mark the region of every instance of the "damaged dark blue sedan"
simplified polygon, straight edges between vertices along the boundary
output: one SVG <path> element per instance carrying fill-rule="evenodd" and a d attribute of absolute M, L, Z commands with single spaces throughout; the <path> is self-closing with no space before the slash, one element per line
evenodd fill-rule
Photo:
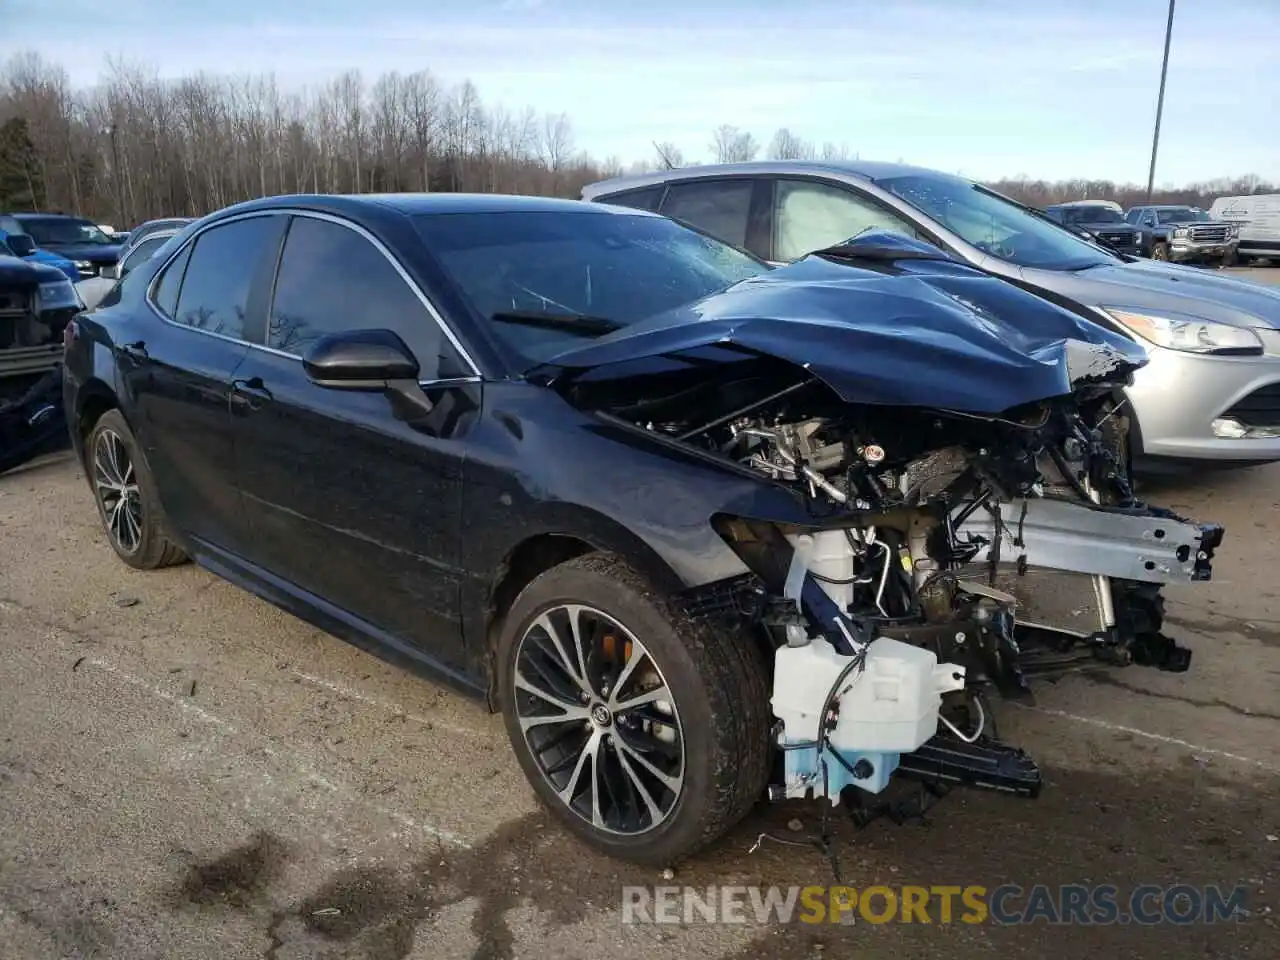
<path fill-rule="evenodd" d="M 1162 634 L 1162 584 L 1205 580 L 1223 531 L 1138 502 L 1127 482 L 1121 389 L 1145 358 L 1132 342 L 920 243 L 871 233 L 778 270 L 677 222 L 630 209 L 524 197 L 417 196 L 282 196 L 228 208 L 190 225 L 67 329 L 64 393 L 67 417 L 110 543 L 125 564 L 150 569 L 190 559 L 332 633 L 475 694 L 503 713 L 513 749 L 538 796 L 584 841 L 618 858 L 665 864 L 718 838 L 763 797 L 856 802 L 899 779 L 968 784 L 1034 797 L 1042 784 L 1033 760 L 994 737 L 989 696 L 1026 697 L 1032 678 L 1090 662 L 1186 670 L 1190 653 Z"/>

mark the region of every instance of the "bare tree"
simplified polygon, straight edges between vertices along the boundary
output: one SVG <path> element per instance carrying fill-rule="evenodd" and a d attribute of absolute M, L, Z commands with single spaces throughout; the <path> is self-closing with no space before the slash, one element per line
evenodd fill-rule
<path fill-rule="evenodd" d="M 473 181 L 468 161 L 477 152 L 482 128 L 485 120 L 478 92 L 469 79 L 460 85 L 446 104 L 444 121 L 445 131 L 445 148 L 449 164 L 452 190 L 469 190 Z"/>
<path fill-rule="evenodd" d="M 806 160 L 815 158 L 815 151 L 813 145 L 809 142 L 795 135 L 788 128 L 780 128 L 775 134 L 770 144 L 769 155 L 771 159 L 779 160 L 800 159 Z"/>
<path fill-rule="evenodd" d="M 360 71 L 354 70 L 342 74 L 334 83 L 332 92 L 337 104 L 347 154 L 351 162 L 350 184 L 352 192 L 359 193 L 363 191 L 362 164 L 364 149 L 364 84 Z"/>
<path fill-rule="evenodd" d="M 563 168 L 571 156 L 573 148 L 573 134 L 568 116 L 564 113 L 546 115 L 543 120 L 540 141 L 542 158 L 552 175 L 553 192 L 558 185 Z"/>
<path fill-rule="evenodd" d="M 842 143 L 838 145 L 832 142 L 828 141 L 823 143 L 821 151 L 821 159 L 825 161 L 845 161 L 851 158 L 851 154 L 847 144 Z"/>
<path fill-rule="evenodd" d="M 411 133 L 415 164 L 420 177 L 419 184 L 421 191 L 431 191 L 431 157 L 437 154 L 441 123 L 440 112 L 440 92 L 438 83 L 428 71 L 421 71 L 408 76 L 404 86 L 405 108 Z"/>
<path fill-rule="evenodd" d="M 610 178 L 622 176 L 624 172 L 624 166 L 621 159 L 616 155 L 610 155 L 603 160 L 599 166 L 599 173 L 602 178 Z"/>
<path fill-rule="evenodd" d="M 683 153 L 676 145 L 668 141 L 654 142 L 654 148 L 657 156 L 660 169 L 675 169 L 686 165 Z"/>
<path fill-rule="evenodd" d="M 405 180 L 404 173 L 405 153 L 409 135 L 405 95 L 402 75 L 394 71 L 378 78 L 373 85 L 371 92 L 373 107 L 373 138 L 376 145 L 376 179 L 370 188 L 382 191 L 399 191 L 404 188 Z"/>
<path fill-rule="evenodd" d="M 743 131 L 733 125 L 722 125 L 713 132 L 711 147 L 716 163 L 746 162 L 754 159 L 760 147 L 754 137 L 749 131 Z"/>

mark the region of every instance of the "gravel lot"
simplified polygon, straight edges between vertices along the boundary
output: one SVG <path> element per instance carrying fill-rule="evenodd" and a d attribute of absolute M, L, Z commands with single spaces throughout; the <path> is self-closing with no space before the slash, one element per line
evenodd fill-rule
<path fill-rule="evenodd" d="M 475 705 L 319 632 L 192 565 L 140 575 L 117 561 L 104 541 L 79 467 L 65 454 L 0 479 L 0 914 L 0 958 L 220 958 L 252 957 L 609 958 L 1024 957 L 1214 957 L 1274 959 L 1280 952 L 1280 665 L 1280 466 L 1161 481 L 1145 495 L 1189 514 L 1228 526 L 1212 584 L 1169 591 L 1169 631 L 1196 651 L 1191 673 L 1170 676 L 1136 668 L 1103 676 L 1076 675 L 1039 691 L 1035 706 L 1000 708 L 1001 734 L 1036 755 L 1050 783 L 1037 802 L 959 791 L 931 812 L 931 825 L 876 823 L 859 832 L 837 811 L 834 822 L 846 884 L 1112 883 L 1125 890 L 1142 883 L 1248 884 L 1252 916 L 1239 924 L 1087 927 L 860 924 L 851 927 L 639 926 L 620 923 L 621 885 L 665 883 L 660 873 L 616 865 L 586 852 L 538 810 L 505 741 L 499 720 Z M 786 836 L 793 817 L 815 822 L 817 806 L 766 806 L 707 856 L 676 868 L 675 884 L 822 884 L 832 882 L 831 866 L 814 851 L 769 843 L 748 852 L 762 830 Z"/>

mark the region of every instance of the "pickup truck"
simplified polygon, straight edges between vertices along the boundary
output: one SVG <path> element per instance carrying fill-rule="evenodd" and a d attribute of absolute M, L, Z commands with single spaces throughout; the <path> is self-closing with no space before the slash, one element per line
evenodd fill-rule
<path fill-rule="evenodd" d="M 1109 204 L 1074 201 L 1052 205 L 1044 208 L 1044 212 L 1054 220 L 1094 242 L 1120 253 L 1135 256 L 1141 254 L 1142 242 L 1142 232 L 1129 224 L 1119 210 Z"/>
<path fill-rule="evenodd" d="M 1125 221 L 1143 231 L 1143 253 L 1156 260 L 1203 262 L 1230 265 L 1236 263 L 1239 240 L 1239 226 L 1228 222 L 1213 219 L 1202 209 L 1187 205 L 1148 205 L 1131 208 L 1125 215 Z"/>

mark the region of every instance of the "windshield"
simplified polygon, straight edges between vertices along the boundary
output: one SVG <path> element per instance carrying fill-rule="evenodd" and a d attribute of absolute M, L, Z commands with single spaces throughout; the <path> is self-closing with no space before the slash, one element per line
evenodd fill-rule
<path fill-rule="evenodd" d="M 75 244 L 86 244 L 109 245 L 115 243 L 103 231 L 90 221 L 58 217 L 41 218 L 37 217 L 23 217 L 20 221 L 26 231 L 39 246 L 51 246 Z"/>
<path fill-rule="evenodd" d="M 490 332 L 523 360 L 527 369 L 573 346 L 585 337 L 594 337 L 699 299 L 769 270 L 768 265 L 726 244 L 667 219 L 645 215 L 540 211 L 424 215 L 414 218 L 427 245 L 480 316 L 490 320 Z"/>
<path fill-rule="evenodd" d="M 876 182 L 983 252 L 1022 267 L 1056 270 L 1075 270 L 1117 262 L 1118 258 L 1106 253 L 1044 217 L 1035 214 L 986 188 L 956 178 L 914 174 L 881 179 Z"/>
<path fill-rule="evenodd" d="M 1069 207 L 1059 208 L 1067 223 L 1125 223 L 1123 216 L 1113 209 L 1101 206 L 1083 206 L 1081 207 Z"/>
<path fill-rule="evenodd" d="M 1211 219 L 1205 211 L 1190 207 L 1171 207 L 1157 210 L 1158 222 L 1163 223 L 1182 223 L 1207 221 Z"/>

